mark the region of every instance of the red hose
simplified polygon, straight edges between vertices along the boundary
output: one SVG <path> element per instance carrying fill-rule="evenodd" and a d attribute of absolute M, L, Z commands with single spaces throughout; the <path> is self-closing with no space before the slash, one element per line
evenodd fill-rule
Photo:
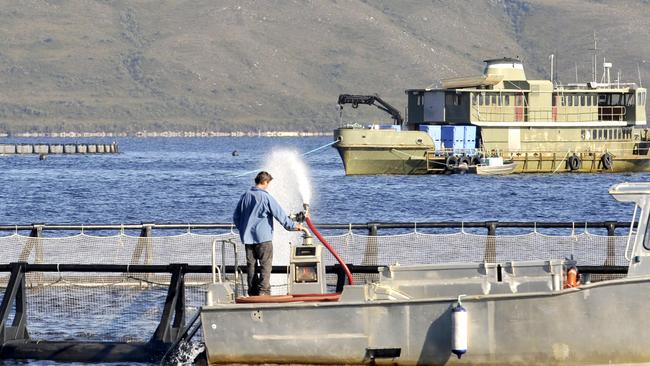
<path fill-rule="evenodd" d="M 352 275 L 349 269 L 345 263 L 340 257 L 337 252 L 327 241 L 320 233 L 314 225 L 309 217 L 307 217 L 306 222 L 311 231 L 313 232 L 320 241 L 332 254 L 341 265 L 346 274 L 348 280 L 348 284 L 353 285 L 353 280 Z"/>

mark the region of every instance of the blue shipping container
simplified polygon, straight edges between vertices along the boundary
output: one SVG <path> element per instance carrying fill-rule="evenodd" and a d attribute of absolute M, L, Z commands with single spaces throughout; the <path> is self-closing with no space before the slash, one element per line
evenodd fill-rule
<path fill-rule="evenodd" d="M 465 126 L 442 126 L 442 141 L 446 149 L 453 149 L 454 153 L 462 153 L 464 149 L 465 141 L 464 143 L 465 133 Z"/>
<path fill-rule="evenodd" d="M 464 148 L 468 150 L 475 149 L 476 147 L 476 135 L 477 131 L 476 126 L 465 126 L 464 133 Z"/>
<path fill-rule="evenodd" d="M 432 139 L 434 143 L 435 148 L 436 152 L 441 150 L 442 137 L 441 139 L 441 126 L 439 125 L 420 125 L 419 130 L 427 133 Z"/>

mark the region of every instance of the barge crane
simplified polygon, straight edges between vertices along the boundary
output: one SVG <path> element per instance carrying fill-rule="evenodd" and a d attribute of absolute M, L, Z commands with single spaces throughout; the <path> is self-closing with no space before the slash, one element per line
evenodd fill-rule
<path fill-rule="evenodd" d="M 394 120 L 395 125 L 403 125 L 403 119 L 399 110 L 394 107 L 385 101 L 377 95 L 359 95 L 341 94 L 338 98 L 338 105 L 341 110 L 344 104 L 352 104 L 352 108 L 358 108 L 359 104 L 373 105 L 391 115 Z"/>

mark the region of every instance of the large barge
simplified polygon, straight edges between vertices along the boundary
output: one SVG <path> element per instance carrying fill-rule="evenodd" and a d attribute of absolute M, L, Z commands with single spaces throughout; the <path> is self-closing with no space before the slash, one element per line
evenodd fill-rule
<path fill-rule="evenodd" d="M 482 159 L 494 156 L 513 161 L 516 165 L 515 173 L 584 172 L 627 172 L 650 171 L 649 138 L 646 127 L 646 89 L 633 83 L 624 83 L 610 78 L 611 63 L 605 63 L 602 81 L 563 85 L 553 80 L 527 80 L 522 61 L 513 58 L 487 59 L 483 75 L 442 80 L 442 88 L 408 89 L 407 120 L 403 123 L 399 111 L 375 97 L 346 95 L 339 96 L 339 105 L 379 104 L 380 108 L 390 113 L 394 119 L 393 125 L 346 125 L 334 130 L 335 146 L 343 161 L 346 174 L 417 174 L 453 172 L 461 164 L 478 164 Z"/>

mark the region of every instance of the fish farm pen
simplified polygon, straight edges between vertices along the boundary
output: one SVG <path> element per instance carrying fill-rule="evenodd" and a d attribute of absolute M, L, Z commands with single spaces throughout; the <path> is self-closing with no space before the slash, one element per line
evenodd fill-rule
<path fill-rule="evenodd" d="M 0 144 L 0 155 L 10 155 L 33 154 L 45 155 L 52 154 L 115 154 L 119 153 L 119 148 L 117 143 L 114 142 L 109 144 L 99 143 L 8 143 L 4 143 Z"/>
<path fill-rule="evenodd" d="M 232 224 L 169 224 L 144 223 L 79 225 L 57 224 L 0 225 L 0 249 L 4 258 L 0 266 L 0 317 L 0 359 L 35 359 L 88 362 L 159 362 L 185 345 L 202 340 L 197 318 L 199 310 L 205 302 L 207 286 L 215 281 L 215 267 L 226 279 L 243 281 L 241 273 L 245 272 L 245 253 Z M 593 281 L 625 275 L 629 261 L 627 235 L 635 226 L 629 222 L 608 221 L 575 223 L 482 221 L 465 222 L 322 224 L 317 226 L 327 234 L 326 238 L 339 253 L 359 283 L 372 281 L 383 267 L 392 264 L 429 264 L 455 262 L 488 263 L 542 259 L 575 259 L 579 270 Z M 345 283 L 345 275 L 341 267 L 328 252 L 325 257 L 328 286 L 340 293 Z M 281 276 L 289 273 L 286 265 L 273 266 L 273 273 Z M 273 292 L 286 292 L 286 285 L 274 285 Z"/>

